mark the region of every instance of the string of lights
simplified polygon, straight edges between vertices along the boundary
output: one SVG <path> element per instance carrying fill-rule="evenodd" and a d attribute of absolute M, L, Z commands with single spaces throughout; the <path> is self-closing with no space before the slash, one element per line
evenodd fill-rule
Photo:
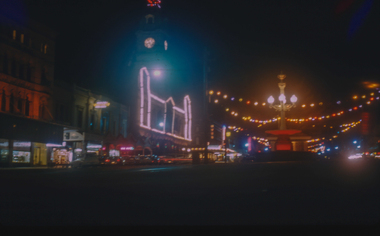
<path fill-rule="evenodd" d="M 305 118 L 289 118 L 285 121 L 299 123 L 303 122 L 314 121 L 325 119 L 328 119 L 332 117 L 338 117 L 346 113 L 343 109 L 341 111 L 322 116 L 309 117 Z M 259 123 L 258 127 L 260 127 L 266 124 L 274 122 L 278 120 L 280 120 L 280 118 L 275 118 L 263 120 L 259 119 L 255 119 L 250 116 L 244 116 L 241 118 L 245 121 L 247 121 L 255 123 Z M 369 105 L 376 100 L 379 101 L 380 97 L 374 97 L 375 93 L 371 92 L 369 96 L 369 100 L 364 103 L 368 105 Z M 358 110 L 364 106 L 361 103 L 360 105 L 352 107 L 346 110 L 350 112 Z M 225 111 L 230 113 L 231 115 L 236 117 L 240 114 L 236 111 L 232 111 L 230 112 L 230 108 L 226 108 Z M 221 96 L 222 93 L 220 91 L 216 92 L 216 96 Z M 212 95 L 214 94 L 214 90 L 210 90 L 208 94 Z M 354 100 L 360 98 L 356 95 L 351 98 Z M 225 99 L 229 98 L 227 94 L 223 95 L 224 100 Z M 362 94 L 361 98 L 363 99 L 367 98 L 367 96 Z M 219 99 L 215 99 L 213 103 L 219 103 Z M 235 101 L 235 97 L 231 97 L 231 101 Z M 238 101 L 241 102 L 243 101 L 243 98 L 239 98 Z M 248 106 L 251 102 L 248 100 L 246 103 Z M 313 103 L 309 105 L 314 108 L 314 103 Z M 337 101 L 337 104 L 341 104 L 341 101 Z M 261 103 L 264 107 L 267 103 Z M 305 103 L 300 107 L 306 107 Z M 258 102 L 255 102 L 254 105 L 258 105 Z M 322 102 L 318 104 L 322 105 Z M 380 91 L 377 92 L 380 93 Z"/>

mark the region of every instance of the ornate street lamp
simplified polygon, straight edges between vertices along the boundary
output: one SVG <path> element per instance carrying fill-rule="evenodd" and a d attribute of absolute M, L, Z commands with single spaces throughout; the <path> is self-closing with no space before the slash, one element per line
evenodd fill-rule
<path fill-rule="evenodd" d="M 278 112 L 279 110 L 281 115 L 280 124 L 280 130 L 286 130 L 285 113 L 285 111 L 289 111 L 292 107 L 295 107 L 295 104 L 297 100 L 297 98 L 294 94 L 290 99 L 290 100 L 292 104 L 286 104 L 286 98 L 284 92 L 285 86 L 286 88 L 286 83 L 283 83 L 282 81 L 286 76 L 283 74 L 278 75 L 278 77 L 281 81 L 278 85 L 280 89 L 280 94 L 279 98 L 280 104 L 278 105 L 273 105 L 274 101 L 274 97 L 272 96 L 269 97 L 267 101 L 271 105 L 268 107 L 276 109 Z"/>

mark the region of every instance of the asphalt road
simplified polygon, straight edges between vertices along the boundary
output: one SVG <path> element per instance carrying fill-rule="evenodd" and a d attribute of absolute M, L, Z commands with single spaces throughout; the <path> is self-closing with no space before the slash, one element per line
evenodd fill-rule
<path fill-rule="evenodd" d="M 1 182 L 0 221 L 1 226 L 102 226 L 155 225 L 325 225 L 333 224 L 337 225 L 369 225 L 378 224 L 380 217 L 380 171 L 380 162 L 357 160 L 351 162 L 283 163 L 231 164 L 143 166 L 137 168 L 121 167 L 107 167 L 72 169 L 0 169 Z"/>

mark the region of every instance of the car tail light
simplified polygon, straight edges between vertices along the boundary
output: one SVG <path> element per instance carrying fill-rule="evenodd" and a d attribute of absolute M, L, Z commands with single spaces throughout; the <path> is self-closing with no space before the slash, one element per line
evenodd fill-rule
<path fill-rule="evenodd" d="M 120 162 L 120 159 L 117 159 L 118 162 Z"/>
<path fill-rule="evenodd" d="M 108 159 L 106 159 L 105 162 L 110 162 L 110 160 Z"/>

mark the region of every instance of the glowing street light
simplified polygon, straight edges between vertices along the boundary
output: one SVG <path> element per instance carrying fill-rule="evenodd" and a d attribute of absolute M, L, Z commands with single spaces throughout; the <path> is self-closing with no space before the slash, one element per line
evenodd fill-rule
<path fill-rule="evenodd" d="M 153 73 L 154 76 L 160 76 L 161 75 L 161 71 L 157 70 L 156 69 Z"/>
<path fill-rule="evenodd" d="M 280 89 L 280 94 L 279 98 L 280 104 L 278 105 L 273 105 L 274 101 L 274 97 L 272 96 L 269 97 L 268 100 L 267 100 L 270 105 L 269 107 L 281 112 L 280 126 L 280 130 L 284 130 L 286 129 L 286 125 L 285 120 L 286 122 L 285 115 L 285 111 L 289 111 L 292 107 L 295 107 L 295 103 L 297 102 L 297 98 L 294 94 L 290 99 L 290 100 L 292 104 L 286 104 L 286 98 L 284 92 L 284 88 L 286 87 L 286 83 L 281 82 L 283 81 L 283 80 L 286 76 L 282 74 L 281 74 L 277 76 L 280 80 L 281 81 L 278 85 Z"/>

